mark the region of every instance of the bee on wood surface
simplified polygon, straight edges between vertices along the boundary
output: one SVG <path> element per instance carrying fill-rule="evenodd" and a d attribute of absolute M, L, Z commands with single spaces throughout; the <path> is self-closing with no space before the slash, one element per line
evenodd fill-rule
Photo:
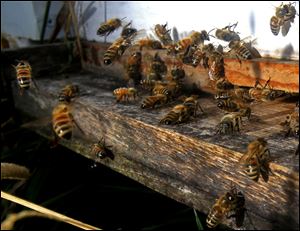
<path fill-rule="evenodd" d="M 116 97 L 116 100 L 117 102 L 124 101 L 128 102 L 130 99 L 131 98 L 135 99 L 137 95 L 137 90 L 134 88 L 128 88 L 122 87 L 124 88 L 118 88 L 113 91 L 113 93 Z"/>
<path fill-rule="evenodd" d="M 94 144 L 92 148 L 91 153 L 98 158 L 103 159 L 107 157 L 108 157 L 113 160 L 114 159 L 114 155 L 111 150 L 110 150 L 112 146 L 110 146 L 106 145 L 104 138 L 102 138 L 97 142 L 99 143 Z"/>
<path fill-rule="evenodd" d="M 263 101 L 263 102 L 272 101 L 281 96 L 284 94 L 282 91 L 278 91 L 274 90 L 270 87 L 269 83 L 271 79 L 269 77 L 269 79 L 265 84 L 264 86 L 261 85 L 257 79 L 254 87 L 249 89 L 249 92 L 250 98 L 258 102 Z M 259 85 L 263 88 L 257 88 L 257 87 Z"/>
<path fill-rule="evenodd" d="M 127 60 L 126 71 L 126 77 L 128 80 L 131 79 L 133 80 L 135 85 L 139 84 L 142 78 L 142 57 L 141 52 L 133 52 L 129 57 Z"/>
<path fill-rule="evenodd" d="M 225 77 L 221 77 L 221 74 L 219 78 L 216 82 L 216 86 L 215 86 L 217 90 L 221 90 L 225 91 L 232 90 L 234 87 L 234 85 L 228 81 Z"/>
<path fill-rule="evenodd" d="M 249 119 L 251 115 L 251 109 L 252 108 L 248 107 L 237 99 L 234 99 L 228 98 L 226 99 L 222 99 L 218 101 L 217 107 L 225 111 L 230 112 L 240 112 L 239 115 L 243 117 L 247 117 Z"/>
<path fill-rule="evenodd" d="M 136 42 L 136 45 L 138 45 L 141 52 L 144 47 L 150 49 L 161 49 L 163 48 L 161 43 L 160 41 L 148 38 L 144 38 L 146 39 L 141 39 Z"/>
<path fill-rule="evenodd" d="M 184 122 L 189 119 L 189 110 L 187 106 L 182 104 L 180 104 L 173 107 L 174 108 L 161 119 L 159 123 L 165 124 L 168 125 L 172 124 L 176 124 Z"/>
<path fill-rule="evenodd" d="M 154 88 L 152 90 L 153 95 L 162 94 L 168 96 L 166 97 L 171 97 L 172 92 L 171 92 L 167 86 L 167 83 L 157 82 L 159 83 L 155 84 Z"/>
<path fill-rule="evenodd" d="M 69 103 L 70 102 L 72 98 L 76 97 L 79 93 L 79 87 L 77 85 L 69 84 L 70 85 L 66 85 L 60 92 L 58 97 L 59 101 L 64 101 Z"/>
<path fill-rule="evenodd" d="M 152 91 L 156 84 L 160 84 L 163 82 L 151 79 L 147 79 L 149 78 L 142 80 L 140 82 L 142 88 L 149 91 Z"/>
<path fill-rule="evenodd" d="M 221 122 L 217 125 L 217 130 L 216 134 L 233 135 L 231 134 L 239 133 L 242 127 L 242 116 L 237 112 L 233 112 L 231 113 L 226 114 L 221 118 Z"/>
<path fill-rule="evenodd" d="M 209 62 L 210 56 L 214 53 L 215 49 L 214 45 L 210 43 L 205 45 L 201 44 L 196 47 L 195 51 L 192 55 L 191 60 L 192 66 L 196 67 L 197 66 L 201 63 L 204 68 L 209 68 Z"/>
<path fill-rule="evenodd" d="M 142 109 L 151 108 L 156 108 L 154 107 L 159 106 L 167 103 L 168 99 L 168 97 L 164 94 L 157 94 L 155 95 L 146 97 L 142 103 L 141 106 Z"/>
<path fill-rule="evenodd" d="M 130 45 L 131 47 L 131 43 L 136 34 L 135 32 L 134 34 L 133 34 L 127 38 L 120 37 L 111 44 L 104 54 L 103 62 L 105 65 L 109 65 L 113 63 L 114 61 L 119 59 L 123 54 Z"/>
<path fill-rule="evenodd" d="M 270 152 L 267 146 L 267 141 L 263 138 L 259 138 L 249 143 L 247 150 L 247 152 L 241 157 L 240 162 L 241 163 L 243 167 L 245 172 L 249 178 L 257 182 L 260 176 L 261 175 L 264 181 L 268 182 L 270 172 L 271 174 L 271 169 L 269 168 L 270 156 Z"/>
<path fill-rule="evenodd" d="M 252 45 L 255 44 L 256 39 L 247 42 L 245 41 L 246 39 L 238 41 L 231 41 L 228 46 L 229 46 L 230 49 L 229 54 L 231 54 L 235 56 L 239 61 L 241 64 L 241 60 L 245 60 L 257 58 L 261 58 L 261 56 L 257 49 Z"/>
<path fill-rule="evenodd" d="M 32 69 L 28 61 L 23 60 L 19 60 L 17 66 L 15 66 L 13 65 L 16 71 L 16 75 L 18 83 L 20 90 L 20 94 L 22 95 L 24 90 L 29 89 L 31 85 L 32 79 Z"/>
<path fill-rule="evenodd" d="M 52 116 L 52 121 L 53 129 L 56 135 L 60 138 L 67 139 L 67 140 L 71 139 L 74 122 L 75 122 L 71 113 L 70 107 L 68 104 L 64 103 L 60 103 L 53 109 Z"/>
<path fill-rule="evenodd" d="M 208 228 L 214 228 L 221 223 L 224 218 L 230 219 L 233 215 L 236 219 L 236 223 L 237 227 L 238 227 L 242 226 L 246 209 L 245 208 L 245 199 L 243 194 L 234 187 L 232 187 L 231 190 L 222 195 L 219 199 L 217 199 L 215 203 L 212 208 L 211 208 L 207 217 L 206 222 Z"/>
<path fill-rule="evenodd" d="M 295 6 L 293 6 L 297 3 L 295 2 L 286 4 L 280 3 L 282 4 L 278 7 L 276 7 L 275 14 L 275 16 L 273 15 L 270 20 L 270 27 L 272 34 L 276 36 L 280 33 L 279 32 L 281 28 L 282 35 L 285 36 L 287 35 L 291 26 L 291 23 L 293 23 L 297 13 Z"/>
<path fill-rule="evenodd" d="M 239 99 L 240 99 L 245 103 L 249 103 L 253 102 L 254 99 L 252 99 L 249 93 L 249 89 L 245 88 L 242 88 L 238 87 L 240 88 L 235 88 L 233 91 L 233 92 L 236 98 L 237 97 Z"/>
<path fill-rule="evenodd" d="M 197 95 L 193 95 L 189 97 L 184 100 L 183 105 L 187 106 L 188 108 L 188 112 L 190 116 L 192 116 L 196 117 L 197 116 L 197 112 L 199 108 L 203 114 L 204 112 L 200 104 L 197 99 L 198 97 Z"/>
<path fill-rule="evenodd" d="M 156 35 L 164 46 L 166 46 L 172 44 L 173 41 L 172 40 L 170 33 L 170 29 L 167 29 L 167 23 L 163 25 L 159 24 L 156 24 L 154 28 L 155 35 Z"/>
<path fill-rule="evenodd" d="M 97 31 L 97 35 L 102 36 L 107 36 L 113 32 L 117 29 L 122 26 L 122 20 L 117 18 L 113 18 L 101 24 Z"/>
<path fill-rule="evenodd" d="M 234 31 L 238 23 L 238 22 L 232 25 L 229 24 L 229 25 L 221 29 L 217 29 L 215 33 L 215 36 L 219 39 L 227 42 L 234 41 L 239 41 L 240 39 L 240 38 L 237 32 Z"/>
<path fill-rule="evenodd" d="M 285 136 L 287 137 L 291 135 L 294 136 L 299 136 L 299 110 L 298 110 L 286 116 L 286 120 L 283 122 L 279 124 L 283 126 L 288 129 L 287 130 Z"/>

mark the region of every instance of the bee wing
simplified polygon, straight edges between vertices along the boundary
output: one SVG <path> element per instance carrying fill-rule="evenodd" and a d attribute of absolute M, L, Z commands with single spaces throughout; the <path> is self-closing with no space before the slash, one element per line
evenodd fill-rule
<path fill-rule="evenodd" d="M 268 182 L 269 177 L 269 173 L 268 169 L 262 166 L 260 169 L 260 172 L 262 177 L 265 182 Z"/>
<path fill-rule="evenodd" d="M 282 26 L 281 33 L 282 31 L 282 36 L 284 36 L 285 37 L 288 33 L 291 26 L 291 25 L 290 21 L 286 21 Z"/>

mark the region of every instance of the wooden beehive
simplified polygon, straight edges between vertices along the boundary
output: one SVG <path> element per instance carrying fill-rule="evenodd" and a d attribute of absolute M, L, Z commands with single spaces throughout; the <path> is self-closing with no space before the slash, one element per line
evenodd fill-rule
<path fill-rule="evenodd" d="M 299 225 L 299 158 L 293 154 L 299 141 L 292 137 L 286 138 L 279 123 L 283 121 L 288 113 L 294 110 L 296 99 L 282 98 L 271 102 L 255 103 L 251 106 L 253 115 L 250 121 L 244 120 L 241 134 L 233 136 L 215 136 L 216 127 L 224 113 L 216 107 L 213 97 L 208 94 L 203 94 L 199 101 L 205 113 L 187 123 L 170 126 L 157 124 L 160 118 L 180 100 L 158 109 L 141 111 L 140 106 L 143 94 L 134 102 L 116 104 L 112 91 L 116 88 L 123 87 L 127 84 L 121 80 L 123 75 L 122 62 L 104 68 L 101 61 L 107 45 L 84 42 L 83 47 L 85 51 L 84 69 L 94 72 L 81 72 L 64 74 L 48 75 L 46 69 L 41 72 L 37 69 L 44 67 L 40 52 L 47 52 L 48 65 L 53 66 L 66 63 L 67 59 L 56 61 L 56 54 L 60 50 L 62 58 L 66 52 L 64 46 L 57 45 L 57 50 L 50 46 L 4 51 L 2 55 L 4 68 L 8 68 L 4 73 L 9 76 L 15 75 L 8 64 L 14 60 L 30 53 L 29 59 L 36 73 L 43 73 L 35 77 L 40 90 L 30 88 L 21 98 L 15 83 L 12 83 L 16 108 L 36 119 L 49 117 L 49 124 L 32 123 L 31 127 L 40 134 L 48 138 L 52 137 L 50 120 L 53 107 L 57 104 L 57 95 L 60 89 L 69 83 L 79 84 L 83 96 L 76 98 L 72 104 L 72 114 L 84 134 L 74 127 L 74 135 L 71 141 L 60 140 L 60 143 L 82 155 L 101 163 L 165 195 L 207 214 L 216 198 L 229 189 L 232 181 L 244 193 L 249 216 L 245 220 L 244 225 L 245 229 L 269 229 L 286 228 L 297 229 Z M 268 142 L 272 157 L 271 168 L 273 172 L 268 183 L 261 181 L 256 183 L 247 178 L 240 168 L 238 162 L 245 151 L 249 142 L 258 137 L 264 137 Z M 251 86 L 254 80 L 244 83 L 246 76 L 253 76 L 249 66 L 266 65 L 275 73 L 276 81 L 280 82 L 280 65 L 288 65 L 290 82 L 282 81 L 285 85 L 276 84 L 272 87 L 276 89 L 298 92 L 295 86 L 299 86 L 298 74 L 300 69 L 297 62 L 270 62 L 250 61 L 244 62 L 240 71 L 241 78 L 236 78 L 235 67 L 240 64 L 235 60 L 226 60 L 228 78 L 238 85 Z M 213 93 L 205 69 L 187 67 L 187 83 L 196 85 Z M 91 154 L 91 146 L 101 138 L 105 137 L 107 144 L 111 145 L 115 156 L 114 160 L 108 159 L 100 160 Z M 269 77 L 261 70 L 260 78 L 266 81 Z M 224 223 L 234 228 L 232 221 L 224 219 Z M 172 66 L 172 60 L 166 60 L 168 64 Z"/>

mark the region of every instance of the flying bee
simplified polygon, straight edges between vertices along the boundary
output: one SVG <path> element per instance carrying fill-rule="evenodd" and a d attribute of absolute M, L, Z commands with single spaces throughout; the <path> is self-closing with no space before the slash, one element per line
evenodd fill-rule
<path fill-rule="evenodd" d="M 182 104 L 178 104 L 180 105 L 177 105 L 168 113 L 161 119 L 159 123 L 165 124 L 167 125 L 181 123 L 187 121 L 189 117 L 189 110 L 187 106 Z"/>
<path fill-rule="evenodd" d="M 97 35 L 102 36 L 107 36 L 113 32 L 117 29 L 122 26 L 122 20 L 117 18 L 113 18 L 101 24 L 97 31 Z"/>
<path fill-rule="evenodd" d="M 164 94 L 157 94 L 155 95 L 146 97 L 142 104 L 141 103 L 141 107 L 142 109 L 149 108 L 155 108 L 155 106 L 160 105 L 166 104 L 168 100 L 168 97 Z"/>
<path fill-rule="evenodd" d="M 113 91 L 113 93 L 116 97 L 116 100 L 117 102 L 124 101 L 128 102 L 130 98 L 131 98 L 135 99 L 137 95 L 137 90 L 134 88 L 126 88 L 122 87 L 124 88 L 118 88 Z"/>
<path fill-rule="evenodd" d="M 299 136 L 299 111 L 297 110 L 286 116 L 286 120 L 283 122 L 279 124 L 283 126 L 288 129 L 287 130 L 285 136 L 288 137 L 289 135 L 298 136 Z"/>
<path fill-rule="evenodd" d="M 217 29 L 215 33 L 215 36 L 219 39 L 227 42 L 234 41 L 239 41 L 240 39 L 240 38 L 237 32 L 234 31 L 238 23 L 238 22 L 232 25 L 229 24 L 229 25 L 221 29 Z"/>
<path fill-rule="evenodd" d="M 109 65 L 111 64 L 116 60 L 120 58 L 128 47 L 131 46 L 131 43 L 133 39 L 136 35 L 136 33 L 133 34 L 127 38 L 120 37 L 111 44 L 104 54 L 103 62 L 105 65 Z"/>
<path fill-rule="evenodd" d="M 113 160 L 114 159 L 114 155 L 111 150 L 110 150 L 112 146 L 110 146 L 106 145 L 104 138 L 102 138 L 97 142 L 99 143 L 94 144 L 91 150 L 91 153 L 98 158 L 103 159 L 107 157 L 108 157 Z"/>
<path fill-rule="evenodd" d="M 127 79 L 132 79 L 136 85 L 141 81 L 142 77 L 142 57 L 141 52 L 133 52 L 129 57 L 127 60 L 126 71 Z"/>
<path fill-rule="evenodd" d="M 264 181 L 267 182 L 269 178 L 269 173 L 271 173 L 271 169 L 269 168 L 270 156 L 270 152 L 267 146 L 267 141 L 263 138 L 257 138 L 257 139 L 249 143 L 248 147 L 247 148 L 247 152 L 241 157 L 240 162 L 244 169 L 244 171 L 249 178 L 257 182 L 259 178 L 260 174 L 261 175 Z"/>
<path fill-rule="evenodd" d="M 16 71 L 16 75 L 18 83 L 20 90 L 20 94 L 22 95 L 24 90 L 29 89 L 32 81 L 32 69 L 28 61 L 23 60 L 19 60 L 17 66 L 15 66 L 13 65 Z"/>
<path fill-rule="evenodd" d="M 59 101 L 64 101 L 69 103 L 70 102 L 72 98 L 76 97 L 79 93 L 79 87 L 76 85 L 68 84 L 70 85 L 66 85 L 60 92 L 58 97 Z"/>
<path fill-rule="evenodd" d="M 141 39 L 136 42 L 136 43 L 139 47 L 139 48 L 141 52 L 144 47 L 150 49 L 161 49 L 163 48 L 161 42 L 157 40 L 146 38 L 145 39 Z"/>
<path fill-rule="evenodd" d="M 270 27 L 271 31 L 273 34 L 273 35 L 277 36 L 279 34 L 280 28 L 283 24 L 283 20 L 275 16 L 272 16 L 270 20 Z"/>
<path fill-rule="evenodd" d="M 199 108 L 203 114 L 204 112 L 200 104 L 197 99 L 198 97 L 197 95 L 193 95 L 189 97 L 184 100 L 183 105 L 187 106 L 188 108 L 188 113 L 191 117 L 192 116 L 196 117 L 197 116 L 197 112 Z"/>
<path fill-rule="evenodd" d="M 173 41 L 172 40 L 170 33 L 170 29 L 167 29 L 167 23 L 163 25 L 159 24 L 157 24 L 155 25 L 154 30 L 155 34 L 164 46 L 166 46 L 172 44 Z"/>
<path fill-rule="evenodd" d="M 233 216 L 236 218 L 236 223 L 237 227 L 238 227 L 242 226 L 244 218 L 244 214 L 246 210 L 245 207 L 245 198 L 243 194 L 234 187 L 231 187 L 231 190 L 222 195 L 219 199 L 217 199 L 215 203 L 212 208 L 211 208 L 207 217 L 206 222 L 208 228 L 214 228 L 219 224 L 221 223 L 225 216 L 228 219 Z M 233 211 L 234 215 L 230 215 Z"/>
<path fill-rule="evenodd" d="M 52 123 L 53 129 L 56 135 L 60 138 L 67 139 L 67 140 L 71 139 L 72 135 L 73 125 L 75 124 L 79 129 L 79 127 L 76 123 L 71 113 L 71 109 L 69 105 L 63 102 L 57 105 L 53 110 L 52 115 Z"/>
<path fill-rule="evenodd" d="M 242 127 L 242 116 L 237 112 L 232 112 L 227 114 L 226 114 L 221 118 L 221 122 L 216 126 L 217 130 L 216 134 L 233 135 L 231 134 L 239 133 Z"/>
<path fill-rule="evenodd" d="M 132 35 L 137 33 L 138 32 L 137 29 L 130 27 L 131 26 L 131 22 L 128 23 L 128 24 L 124 26 L 121 33 L 121 37 L 125 39 L 130 38 Z"/>

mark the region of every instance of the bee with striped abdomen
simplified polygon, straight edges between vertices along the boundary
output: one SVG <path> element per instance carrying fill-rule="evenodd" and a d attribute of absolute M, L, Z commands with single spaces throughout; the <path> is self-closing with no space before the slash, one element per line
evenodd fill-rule
<path fill-rule="evenodd" d="M 215 36 L 219 39 L 227 42 L 234 41 L 239 41 L 240 39 L 240 38 L 237 32 L 234 31 L 238 23 L 238 22 L 232 25 L 229 24 L 229 25 L 221 29 L 217 29 L 215 33 Z"/>
<path fill-rule="evenodd" d="M 165 124 L 168 125 L 172 124 L 176 124 L 184 122 L 189 119 L 189 111 L 188 107 L 182 104 L 178 104 L 180 105 L 177 105 L 168 113 L 161 119 L 159 123 Z"/>
<path fill-rule="evenodd" d="M 273 34 L 273 35 L 277 36 L 279 33 L 281 25 L 282 27 L 283 21 L 283 20 L 275 16 L 272 16 L 270 20 L 270 27 L 271 31 Z"/>
<path fill-rule="evenodd" d="M 153 95 L 162 94 L 168 96 L 166 97 L 171 97 L 171 92 L 168 88 L 166 83 L 163 83 L 159 81 L 159 82 L 155 84 L 152 90 Z"/>
<path fill-rule="evenodd" d="M 141 39 L 136 42 L 136 45 L 138 45 L 141 52 L 144 47 L 148 49 L 161 49 L 163 48 L 161 43 L 160 41 L 148 38 L 144 38 L 146 39 Z"/>
<path fill-rule="evenodd" d="M 122 26 L 122 20 L 117 18 L 112 18 L 105 22 L 100 25 L 97 31 L 97 35 L 102 36 L 107 36 L 113 32 L 117 29 Z"/>
<path fill-rule="evenodd" d="M 149 91 L 152 91 L 156 84 L 160 84 L 163 82 L 151 79 L 147 79 L 149 78 L 142 80 L 140 82 L 142 88 Z"/>
<path fill-rule="evenodd" d="M 66 85 L 60 92 L 58 97 L 59 101 L 64 101 L 69 103 L 70 102 L 72 98 L 76 97 L 79 93 L 79 87 L 77 85 L 69 84 L 70 85 Z"/>
<path fill-rule="evenodd" d="M 23 60 L 19 60 L 17 66 L 15 66 L 13 65 L 16 71 L 16 75 L 18 83 L 18 85 L 20 89 L 20 94 L 22 95 L 24 90 L 29 89 L 31 85 L 32 81 L 32 69 L 28 61 Z"/>
<path fill-rule="evenodd" d="M 142 103 L 141 106 L 142 109 L 151 108 L 156 108 L 154 107 L 159 106 L 167 103 L 168 99 L 168 97 L 164 94 L 157 94 L 155 95 L 146 97 Z"/>
<path fill-rule="evenodd" d="M 218 101 L 217 107 L 225 111 L 230 112 L 239 112 L 240 116 L 244 117 L 244 116 L 248 118 L 249 119 L 251 115 L 251 108 L 247 106 L 243 103 L 241 102 L 237 99 L 226 98 Z"/>
<path fill-rule="evenodd" d="M 113 91 L 113 93 L 116 97 L 116 100 L 117 102 L 124 101 L 128 102 L 130 99 L 131 98 L 135 99 L 137 95 L 137 90 L 134 88 L 128 88 L 122 87 L 124 88 L 118 88 Z"/>
<path fill-rule="evenodd" d="M 156 78 L 155 80 L 161 80 L 164 74 L 165 75 L 167 72 L 167 66 L 163 60 L 161 58 L 158 53 L 155 53 L 155 54 L 152 61 L 150 65 L 150 72 L 155 74 Z"/>
<path fill-rule="evenodd" d="M 241 129 L 242 125 L 242 117 L 239 112 L 233 112 L 226 114 L 221 118 L 221 122 L 217 125 L 217 130 L 216 134 L 233 135 L 231 134 L 239 133 Z"/>
<path fill-rule="evenodd" d="M 129 38 L 134 34 L 138 32 L 137 29 L 131 27 L 131 23 L 133 22 L 130 22 L 124 26 L 121 33 L 121 37 L 125 39 Z"/>
<path fill-rule="evenodd" d="M 286 116 L 286 120 L 283 122 L 279 124 L 283 126 L 286 128 L 287 128 L 285 136 L 287 137 L 291 135 L 294 136 L 299 136 L 299 110 L 300 109 L 296 110 L 290 114 Z"/>
<path fill-rule="evenodd" d="M 60 138 L 67 139 L 67 140 L 71 139 L 72 135 L 73 126 L 75 122 L 71 113 L 71 110 L 69 105 L 65 103 L 60 103 L 53 109 L 52 116 L 52 123 L 53 129 L 56 135 Z"/>
<path fill-rule="evenodd" d="M 164 46 L 171 45 L 173 41 L 172 40 L 170 33 L 170 29 L 167 29 L 167 23 L 163 25 L 159 24 L 156 24 L 154 28 L 154 32 L 155 34 Z"/>
<path fill-rule="evenodd" d="M 247 148 L 247 152 L 241 157 L 240 162 L 244 169 L 244 171 L 251 180 L 258 181 L 260 174 L 266 183 L 267 182 L 269 178 L 269 173 L 271 173 L 271 170 L 269 166 L 270 156 L 270 152 L 267 146 L 267 141 L 263 138 L 259 138 L 255 140 L 251 142 L 250 142 Z"/>
<path fill-rule="evenodd" d="M 94 144 L 92 148 L 91 153 L 98 158 L 103 159 L 107 157 L 108 157 L 113 160 L 114 159 L 114 155 L 111 150 L 110 150 L 112 146 L 110 146 L 106 145 L 104 138 L 102 138 L 97 142 L 99 143 Z"/>
<path fill-rule="evenodd" d="M 208 217 L 207 215 L 206 223 L 208 228 L 214 228 L 222 222 L 222 221 L 225 217 L 228 219 L 234 216 L 236 220 L 236 224 L 238 227 L 242 226 L 244 218 L 244 214 L 246 210 L 245 207 L 245 200 L 244 195 L 233 186 L 232 186 L 230 191 L 224 194 L 218 199 L 217 200 L 209 212 Z M 235 213 L 231 216 L 230 213 Z"/>
<path fill-rule="evenodd" d="M 192 116 L 196 117 L 197 116 L 197 112 L 199 108 L 203 114 L 204 112 L 200 104 L 197 99 L 198 99 L 198 96 L 197 95 L 193 95 L 189 97 L 184 100 L 183 105 L 187 106 L 188 108 L 188 112 L 190 116 Z"/>

